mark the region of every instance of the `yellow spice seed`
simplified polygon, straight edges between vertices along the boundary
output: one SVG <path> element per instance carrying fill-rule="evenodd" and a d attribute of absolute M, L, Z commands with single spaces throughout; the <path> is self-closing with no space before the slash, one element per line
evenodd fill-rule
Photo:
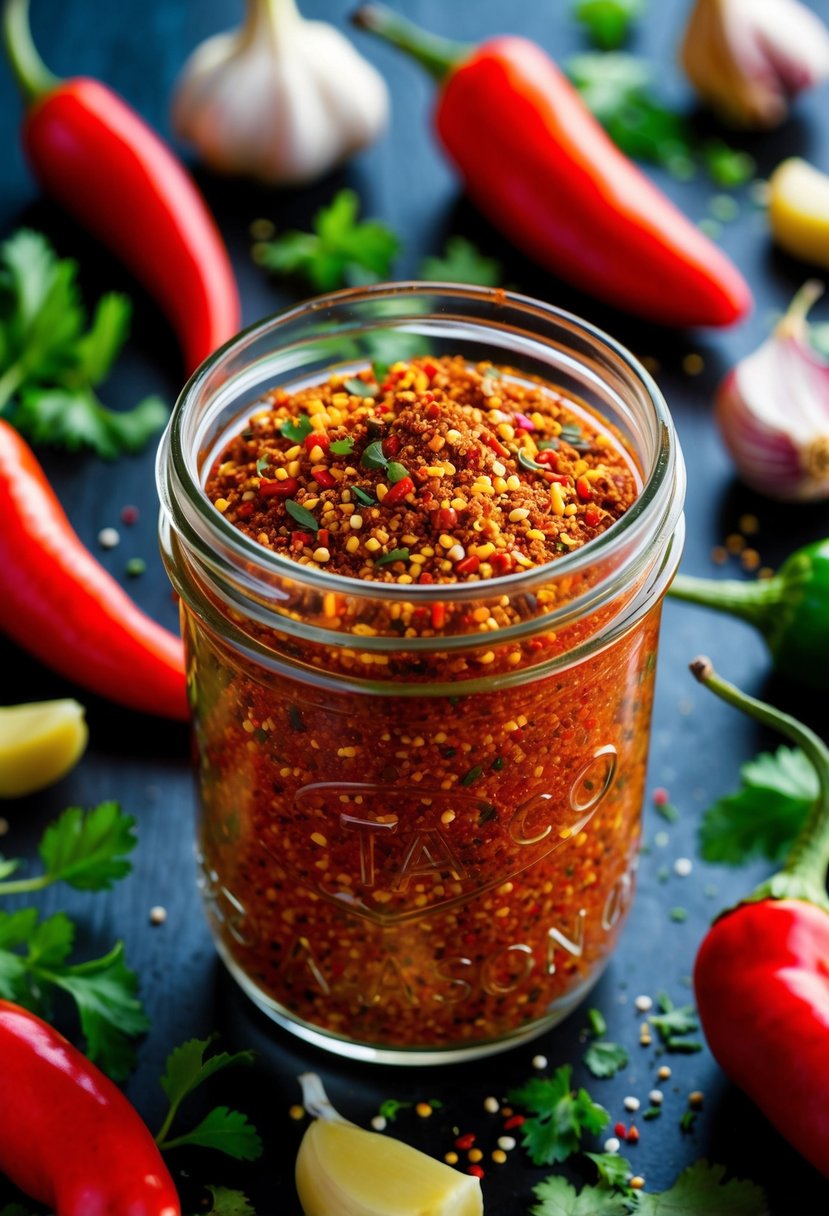
<path fill-rule="evenodd" d="M 471 1148 L 468 1153 L 468 1159 L 471 1164 L 476 1164 L 483 1159 L 483 1152 L 477 1148 Z"/>
<path fill-rule="evenodd" d="M 774 577 L 774 569 L 770 567 L 766 566 L 760 568 L 757 575 L 759 580 L 765 580 Z"/>
<path fill-rule="evenodd" d="M 746 548 L 741 555 L 741 563 L 743 568 L 747 571 L 754 571 L 759 569 L 761 565 L 761 558 L 759 552 L 752 548 Z"/>
<path fill-rule="evenodd" d="M 379 550 L 381 546 L 379 541 L 375 538 L 371 537 L 366 543 L 365 547 L 371 552 L 375 552 Z"/>
<path fill-rule="evenodd" d="M 724 546 L 715 546 L 711 552 L 711 558 L 714 564 L 721 565 L 726 564 L 728 557 L 728 552 Z"/>
<path fill-rule="evenodd" d="M 700 374 L 704 369 L 705 365 L 704 360 L 700 354 L 693 352 L 686 355 L 682 361 L 682 367 L 684 372 L 688 375 L 695 376 Z"/>
<path fill-rule="evenodd" d="M 551 487 L 551 502 L 553 513 L 557 516 L 564 516 L 565 503 L 559 483 L 553 483 Z"/>
<path fill-rule="evenodd" d="M 738 530 L 747 536 L 756 534 L 759 530 L 759 520 L 754 514 L 743 514 L 738 521 Z"/>
<path fill-rule="evenodd" d="M 324 563 L 330 561 L 330 552 L 326 547 L 320 546 L 313 552 L 313 559 L 319 563 Z"/>
<path fill-rule="evenodd" d="M 457 1164 L 459 1158 L 457 1153 L 453 1151 L 448 1151 L 444 1156 L 444 1160 L 447 1164 L 452 1165 Z"/>
<path fill-rule="evenodd" d="M 296 1104 L 289 1107 L 289 1116 L 292 1120 L 297 1121 L 302 1120 L 305 1116 L 305 1110 L 303 1106 Z"/>
<path fill-rule="evenodd" d="M 543 531 L 539 529 L 529 529 L 527 533 L 528 539 L 543 541 L 545 540 L 545 535 Z"/>
<path fill-rule="evenodd" d="M 429 1103 L 425 1102 L 418 1102 L 415 1107 L 415 1113 L 422 1118 L 427 1118 L 431 1116 L 433 1112 L 433 1109 Z"/>
<path fill-rule="evenodd" d="M 688 1104 L 691 1109 L 702 1109 L 704 1102 L 704 1094 L 700 1091 L 692 1091 L 688 1096 Z"/>
<path fill-rule="evenodd" d="M 311 841 L 321 847 L 327 846 L 327 838 L 321 832 L 315 832 L 311 834 Z"/>
<path fill-rule="evenodd" d="M 635 1174 L 629 1181 L 629 1186 L 635 1190 L 642 1190 L 645 1185 L 645 1181 L 643 1177 Z"/>
<path fill-rule="evenodd" d="M 725 546 L 728 552 L 733 555 L 740 555 L 747 545 L 744 537 L 736 533 L 732 533 L 726 537 Z"/>
<path fill-rule="evenodd" d="M 507 1160 L 507 1153 L 500 1149 L 497 1149 L 492 1152 L 491 1157 L 492 1161 L 496 1164 L 504 1164 Z"/>
<path fill-rule="evenodd" d="M 337 754 L 339 758 L 354 758 L 357 754 L 357 748 L 353 746 L 345 746 L 338 749 Z"/>

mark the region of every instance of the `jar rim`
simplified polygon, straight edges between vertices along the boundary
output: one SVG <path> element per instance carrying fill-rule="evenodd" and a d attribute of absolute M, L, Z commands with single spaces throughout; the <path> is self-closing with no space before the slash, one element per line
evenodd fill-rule
<path fill-rule="evenodd" d="M 334 590 L 355 598 L 373 597 L 426 604 L 446 599 L 448 586 L 454 601 L 531 593 L 541 584 L 582 572 L 625 541 L 635 542 L 657 516 L 657 532 L 670 535 L 681 515 L 684 492 L 684 469 L 667 403 L 647 369 L 621 343 L 595 325 L 557 306 L 506 290 L 431 281 L 399 281 L 360 286 L 313 297 L 253 323 L 218 349 L 197 369 L 182 389 L 158 450 L 157 479 L 162 507 L 179 531 L 206 544 L 205 529 L 221 539 L 224 550 L 236 559 L 260 569 L 264 577 L 290 578 L 322 592 Z M 605 531 L 582 546 L 529 569 L 479 581 L 421 585 L 360 579 L 304 565 L 262 546 L 215 510 L 200 481 L 194 452 L 188 450 L 182 434 L 189 408 L 198 404 L 215 370 L 235 355 L 268 336 L 326 311 L 347 309 L 351 305 L 389 301 L 412 301 L 419 297 L 463 307 L 464 303 L 480 308 L 490 306 L 502 329 L 521 320 L 534 344 L 550 345 L 537 330 L 545 325 L 562 326 L 597 350 L 616 357 L 630 386 L 641 390 L 651 411 L 654 436 L 652 466 L 643 472 L 642 490 L 626 512 Z M 485 325 L 485 317 L 466 317 L 471 324 Z"/>

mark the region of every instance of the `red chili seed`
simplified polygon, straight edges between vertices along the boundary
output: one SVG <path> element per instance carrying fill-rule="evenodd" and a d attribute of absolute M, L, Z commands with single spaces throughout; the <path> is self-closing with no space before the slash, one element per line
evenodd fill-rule
<path fill-rule="evenodd" d="M 594 506 L 590 506 L 585 510 L 584 517 L 584 522 L 589 527 L 596 527 L 600 521 L 600 514 L 598 509 Z"/>
<path fill-rule="evenodd" d="M 407 476 L 396 483 L 387 493 L 382 502 L 382 506 L 392 506 L 396 505 L 404 499 L 407 495 L 415 490 L 414 484 L 411 478 Z"/>
<path fill-rule="evenodd" d="M 461 576 L 477 572 L 480 565 L 480 559 L 475 555 L 469 555 L 456 564 L 455 569 L 456 575 Z"/>
<path fill-rule="evenodd" d="M 254 512 L 254 505 L 252 501 L 245 501 L 240 504 L 235 513 L 237 519 L 246 519 L 251 517 Z"/>
<path fill-rule="evenodd" d="M 389 458 L 392 458 L 399 454 L 401 443 L 400 437 L 396 435 L 391 435 L 382 441 L 382 450 L 384 455 Z"/>
<path fill-rule="evenodd" d="M 624 1123 L 618 1121 L 614 1126 L 614 1135 L 621 1140 L 625 1140 L 627 1136 L 627 1129 Z"/>
<path fill-rule="evenodd" d="M 299 482 L 294 478 L 289 477 L 283 480 L 260 480 L 259 487 L 259 492 L 262 497 L 268 498 L 272 497 L 285 498 L 289 498 L 293 496 L 299 488 Z"/>
<path fill-rule="evenodd" d="M 485 1176 L 483 1168 L 478 1165 L 470 1165 L 467 1169 L 467 1173 L 482 1180 Z"/>
<path fill-rule="evenodd" d="M 665 806 L 669 801 L 669 795 L 667 790 L 662 787 L 658 787 L 653 794 L 653 802 L 655 806 Z"/>
<path fill-rule="evenodd" d="M 506 575 L 512 571 L 514 564 L 514 560 L 511 554 L 505 553 L 496 553 L 491 557 L 490 562 L 493 572 L 497 576 Z"/>
<path fill-rule="evenodd" d="M 470 1132 L 456 1138 L 455 1143 L 455 1147 L 460 1150 L 465 1151 L 471 1149 L 475 1143 L 476 1137 L 475 1133 Z"/>
<path fill-rule="evenodd" d="M 519 1115 L 515 1115 L 505 1121 L 504 1126 L 504 1130 L 511 1130 L 515 1128 L 520 1127 L 525 1123 L 525 1116 Z"/>
<path fill-rule="evenodd" d="M 553 469 L 557 469 L 559 460 L 558 453 L 553 449 L 544 449 L 536 454 L 534 458 L 538 464 L 551 466 Z"/>
<path fill-rule="evenodd" d="M 634 1126 L 631 1126 L 627 1133 L 626 1139 L 628 1143 L 633 1144 L 638 1143 L 640 1136 L 638 1129 Z"/>
<path fill-rule="evenodd" d="M 337 483 L 331 472 L 326 468 L 314 468 L 312 471 L 312 477 L 322 488 L 326 489 L 335 487 Z"/>
<path fill-rule="evenodd" d="M 430 521 L 435 531 L 444 532 L 452 530 L 457 526 L 458 518 L 456 510 L 451 508 L 440 508 L 431 512 Z"/>
<path fill-rule="evenodd" d="M 311 543 L 311 535 L 303 531 L 296 530 L 291 532 L 291 548 L 300 549 Z"/>
<path fill-rule="evenodd" d="M 582 501 L 589 501 L 592 496 L 592 489 L 589 481 L 584 476 L 580 476 L 576 481 L 576 489 L 578 497 Z"/>
<path fill-rule="evenodd" d="M 316 446 L 320 447 L 323 451 L 327 451 L 330 445 L 330 438 L 327 433 L 313 431 L 304 438 L 304 446 L 310 452 Z"/>

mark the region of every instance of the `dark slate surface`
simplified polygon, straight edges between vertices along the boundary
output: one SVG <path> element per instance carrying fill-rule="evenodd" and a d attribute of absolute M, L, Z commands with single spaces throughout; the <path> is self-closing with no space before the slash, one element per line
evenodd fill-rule
<path fill-rule="evenodd" d="M 81 950 L 100 953 L 122 935 L 153 1021 L 127 1092 L 152 1126 L 164 1110 L 158 1078 L 169 1048 L 187 1037 L 219 1031 L 226 1046 L 258 1048 L 256 1070 L 215 1083 L 214 1100 L 237 1103 L 257 1121 L 268 1147 L 262 1163 L 240 1167 L 203 1153 L 175 1159 L 190 1212 L 198 1208 L 201 1181 L 243 1186 L 264 1216 L 296 1216 L 291 1170 L 301 1130 L 286 1115 L 298 1095 L 294 1076 L 309 1066 L 322 1072 L 335 1102 L 352 1118 L 366 1123 L 382 1099 L 441 1098 L 446 1105 L 427 1123 L 404 1111 L 397 1123 L 399 1135 L 440 1155 L 450 1147 L 453 1126 L 478 1132 L 482 1148 L 494 1147 L 499 1121 L 483 1111 L 482 1100 L 526 1079 L 537 1051 L 554 1065 L 568 1061 L 617 1120 L 626 1094 L 647 1098 L 660 1060 L 639 1045 L 634 996 L 663 990 L 684 1003 L 695 950 L 714 911 L 748 889 L 762 867 L 731 874 L 698 862 L 684 880 L 672 872 L 676 857 L 695 857 L 695 822 L 710 798 L 735 786 L 739 764 L 769 740 L 694 684 L 685 665 L 700 650 L 708 651 L 731 678 L 826 727 L 824 705 L 770 677 L 764 647 L 747 627 L 671 603 L 665 613 L 650 771 L 651 787 L 668 786 L 682 819 L 669 827 L 648 802 L 638 896 L 618 952 L 591 1000 L 607 1016 L 610 1037 L 630 1045 L 631 1067 L 613 1081 L 591 1081 L 581 1064 L 583 1012 L 534 1044 L 469 1066 L 415 1071 L 352 1065 L 327 1057 L 272 1029 L 226 978 L 213 952 L 197 899 L 192 858 L 193 803 L 186 732 L 111 707 L 82 692 L 91 728 L 91 746 L 80 767 L 54 790 L 0 808 L 11 825 L 3 850 L 29 856 L 44 825 L 65 806 L 117 797 L 140 822 L 134 874 L 110 895 L 86 896 L 53 889 L 40 902 L 47 913 L 63 907 L 79 920 Z M 249 261 L 247 226 L 256 216 L 269 216 L 281 226 L 300 225 L 345 182 L 359 190 L 366 212 L 390 221 L 406 239 L 397 272 L 404 277 L 451 232 L 464 232 L 504 263 L 507 279 L 530 293 L 582 314 L 660 364 L 658 379 L 675 415 L 689 468 L 686 572 L 712 573 L 710 551 L 748 510 L 760 515 L 762 559 L 775 566 L 793 546 L 827 533 L 828 507 L 778 508 L 759 500 L 737 484 L 711 419 L 711 394 L 727 367 L 758 344 L 805 275 L 803 268 L 772 251 L 761 214 L 740 191 L 741 217 L 723 230 L 722 243 L 750 279 L 758 301 L 753 317 L 729 333 L 666 333 L 603 307 L 536 270 L 474 213 L 428 131 L 431 86 L 417 68 L 362 36 L 357 37 L 392 85 L 392 128 L 375 148 L 311 190 L 281 193 L 198 174 L 233 253 L 248 323 L 294 299 Z M 774 1216 L 811 1216 L 829 1211 L 829 1187 L 725 1080 L 707 1051 L 672 1058 L 662 1119 L 640 1124 L 642 1138 L 629 1155 L 651 1190 L 667 1187 L 683 1167 L 703 1155 L 766 1186 Z M 117 89 L 165 134 L 172 81 L 186 54 L 201 38 L 238 20 L 240 5 L 229 0 L 203 0 L 198 5 L 168 0 L 34 0 L 34 35 L 55 72 L 97 75 Z M 155 307 L 110 255 L 41 196 L 25 167 L 17 136 L 20 108 L 9 77 L 0 71 L 0 236 L 25 223 L 47 233 L 62 253 L 80 259 L 87 300 L 107 289 L 125 289 L 136 301 L 133 337 L 107 388 L 107 400 L 125 406 L 152 389 L 173 401 L 182 375 L 174 339 Z M 157 552 L 153 453 L 112 464 L 42 452 L 44 464 L 81 537 L 94 548 L 99 528 L 115 524 L 125 503 L 140 506 L 140 520 L 101 561 L 120 578 L 131 556 L 147 559 L 147 573 L 128 587 L 144 608 L 174 629 L 176 614 Z M 533 37 L 560 58 L 582 45 L 563 4 L 518 0 L 507 14 L 499 0 L 456 3 L 414 0 L 405 8 L 426 25 L 471 41 L 506 28 Z M 764 140 L 748 139 L 763 175 L 794 151 L 829 169 L 826 88 L 803 102 L 783 129 Z M 660 61 L 665 91 L 680 102 L 689 100 L 673 59 L 687 3 L 653 1 L 632 48 Z M 530 1208 L 532 1186 L 548 1171 L 533 1169 L 517 1151 L 506 1166 L 489 1166 L 484 1184 L 487 1212 L 518 1216 Z M 70 690 L 60 678 L 0 641 L 1 692 L 4 703 L 66 695 Z M 655 175 L 695 220 L 705 215 L 714 188 L 702 177 L 680 185 Z M 343 0 L 304 0 L 307 13 L 344 23 L 349 4 Z M 690 1135 L 678 1129 L 690 1090 L 705 1093 L 705 1106 Z M 704 371 L 693 379 L 682 372 L 682 359 L 691 351 L 703 355 Z M 147 910 L 156 903 L 169 909 L 165 926 L 151 929 Z M 688 909 L 684 924 L 668 919 L 676 905 Z M 827 0 L 815 0 L 814 8 L 829 18 Z M 672 869 L 666 882 L 656 876 L 663 865 Z M 787 1079 L 768 1077 L 771 1091 Z M 0 1201 L 12 1197 L 0 1182 Z"/>

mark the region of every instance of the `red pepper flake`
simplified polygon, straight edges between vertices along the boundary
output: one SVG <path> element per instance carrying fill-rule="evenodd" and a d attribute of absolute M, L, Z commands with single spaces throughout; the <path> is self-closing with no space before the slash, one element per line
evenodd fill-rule
<path fill-rule="evenodd" d="M 669 795 L 667 790 L 662 787 L 658 787 L 653 794 L 653 804 L 658 807 L 667 805 L 669 801 Z"/>
<path fill-rule="evenodd" d="M 314 468 L 312 471 L 312 477 L 322 488 L 327 489 L 334 488 L 337 484 L 336 480 L 330 471 L 326 468 Z"/>
<path fill-rule="evenodd" d="M 401 441 L 399 435 L 391 435 L 382 441 L 381 447 L 384 455 L 391 459 L 400 453 Z"/>
<path fill-rule="evenodd" d="M 467 1167 L 467 1173 L 479 1179 L 484 1179 L 485 1173 L 481 1166 L 474 1164 Z"/>
<path fill-rule="evenodd" d="M 497 437 L 486 431 L 484 436 L 487 446 L 499 456 L 509 456 L 509 450 Z"/>
<path fill-rule="evenodd" d="M 422 369 L 429 379 L 431 379 L 438 373 L 439 369 L 436 364 L 427 361 L 422 365 Z"/>
<path fill-rule="evenodd" d="M 614 1126 L 614 1135 L 621 1140 L 626 1140 L 627 1136 L 627 1129 L 625 1124 L 621 1122 L 617 1122 Z"/>
<path fill-rule="evenodd" d="M 559 460 L 558 453 L 553 449 L 545 449 L 538 452 L 534 457 L 536 464 L 548 465 L 557 470 Z"/>
<path fill-rule="evenodd" d="M 629 1144 L 637 1144 L 640 1138 L 640 1134 L 636 1126 L 632 1125 L 627 1133 L 626 1140 Z"/>
<path fill-rule="evenodd" d="M 425 585 L 432 584 L 434 581 L 432 576 L 429 572 L 424 570 L 420 574 L 417 580 L 419 584 L 423 584 Z"/>
<path fill-rule="evenodd" d="M 480 559 L 475 555 L 469 555 L 456 564 L 455 569 L 456 576 L 462 576 L 477 572 L 480 566 Z"/>
<path fill-rule="evenodd" d="M 427 406 L 425 413 L 428 420 L 433 421 L 437 420 L 440 416 L 440 406 L 436 403 L 432 403 Z"/>
<path fill-rule="evenodd" d="M 312 539 L 311 534 L 303 531 L 296 530 L 291 532 L 291 547 L 298 550 L 310 544 Z"/>
<path fill-rule="evenodd" d="M 457 512 L 453 507 L 436 509 L 431 513 L 430 520 L 435 531 L 444 532 L 450 531 L 456 527 L 458 522 Z"/>
<path fill-rule="evenodd" d="M 589 481 L 583 476 L 579 476 L 576 481 L 576 491 L 578 496 L 581 501 L 585 502 L 590 500 L 592 496 L 592 489 Z"/>
<path fill-rule="evenodd" d="M 497 553 L 491 556 L 490 562 L 493 572 L 496 576 L 500 576 L 508 574 L 512 571 L 514 564 L 514 560 L 511 554 L 507 553 Z"/>
<path fill-rule="evenodd" d="M 456 1138 L 455 1142 L 455 1147 L 460 1150 L 465 1151 L 471 1149 L 475 1143 L 476 1137 L 475 1133 L 469 1132 Z"/>
<path fill-rule="evenodd" d="M 324 547 L 328 547 L 330 544 L 330 529 L 320 528 L 317 533 L 317 545 Z"/>
<path fill-rule="evenodd" d="M 128 526 L 134 525 L 139 520 L 139 509 L 133 505 L 127 505 L 122 508 L 120 515 L 122 523 Z"/>
<path fill-rule="evenodd" d="M 504 1130 L 511 1130 L 515 1128 L 520 1127 L 525 1123 L 525 1116 L 518 1114 L 520 1115 L 514 1115 L 505 1121 L 504 1126 Z"/>
<path fill-rule="evenodd" d="M 406 496 L 414 491 L 415 487 L 414 483 L 410 477 L 406 476 L 396 483 L 388 492 L 384 498 L 382 504 L 384 506 L 394 506 L 404 500 Z"/>
<path fill-rule="evenodd" d="M 235 513 L 237 519 L 246 519 L 251 517 L 254 512 L 254 505 L 252 501 L 245 501 L 240 504 Z"/>
<path fill-rule="evenodd" d="M 320 447 L 322 451 L 327 451 L 330 445 L 330 438 L 327 433 L 313 431 L 304 438 L 304 446 L 310 452 L 315 447 Z"/>
<path fill-rule="evenodd" d="M 436 630 L 442 629 L 445 623 L 446 615 L 445 605 L 442 603 L 436 603 L 431 606 L 431 620 L 432 628 Z"/>
<path fill-rule="evenodd" d="M 299 483 L 296 478 L 289 477 L 283 480 L 260 480 L 259 485 L 259 492 L 262 497 L 267 498 L 273 497 L 282 498 L 289 498 L 293 496 L 299 488 Z"/>
<path fill-rule="evenodd" d="M 598 525 L 601 517 L 599 510 L 594 506 L 592 505 L 586 508 L 583 519 L 585 523 L 588 527 L 594 527 Z"/>

